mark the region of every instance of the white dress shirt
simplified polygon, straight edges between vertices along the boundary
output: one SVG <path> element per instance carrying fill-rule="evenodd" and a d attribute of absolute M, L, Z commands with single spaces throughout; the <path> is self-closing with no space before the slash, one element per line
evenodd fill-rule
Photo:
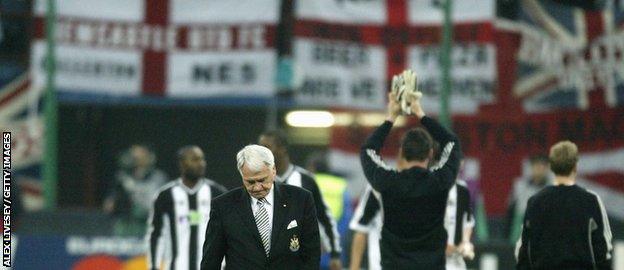
<path fill-rule="evenodd" d="M 271 233 L 273 222 L 273 217 L 274 195 L 274 191 L 275 185 L 274 183 L 268 194 L 264 197 L 267 201 L 264 206 L 267 211 L 269 219 L 269 229 L 270 227 L 269 239 L 271 239 Z M 257 204 L 258 200 L 259 199 L 257 199 L 250 195 L 251 199 L 251 207 L 254 218 L 259 208 Z M 270 240 L 269 242 L 269 247 L 270 245 Z"/>

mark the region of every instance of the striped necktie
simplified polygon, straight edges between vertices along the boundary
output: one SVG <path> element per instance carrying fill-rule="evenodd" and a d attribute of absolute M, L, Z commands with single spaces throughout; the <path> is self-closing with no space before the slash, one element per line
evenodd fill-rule
<path fill-rule="evenodd" d="M 255 215 L 255 221 L 257 225 L 267 258 L 269 256 L 270 246 L 270 235 L 269 216 L 267 211 L 264 206 L 267 202 L 265 198 L 260 198 L 257 202 L 258 209 Z"/>

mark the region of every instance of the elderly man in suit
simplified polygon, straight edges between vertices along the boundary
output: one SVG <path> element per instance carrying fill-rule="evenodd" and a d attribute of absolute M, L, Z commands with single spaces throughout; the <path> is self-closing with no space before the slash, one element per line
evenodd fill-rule
<path fill-rule="evenodd" d="M 237 166 L 243 181 L 243 186 L 226 193 L 213 200 L 203 251 L 201 270 L 219 270 L 225 256 L 225 269 L 319 269 L 320 251 L 320 241 L 317 221 L 313 198 L 310 192 L 297 187 L 275 183 L 276 172 L 273 154 L 268 148 L 257 145 L 247 145 L 237 155 Z"/>

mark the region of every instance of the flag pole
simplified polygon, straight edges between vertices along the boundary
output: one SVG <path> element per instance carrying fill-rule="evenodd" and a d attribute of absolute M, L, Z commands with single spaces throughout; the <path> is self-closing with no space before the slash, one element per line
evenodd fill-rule
<path fill-rule="evenodd" d="M 440 102 L 439 120 L 445 127 L 450 128 L 451 126 L 451 121 L 449 111 L 449 95 L 452 86 L 451 81 L 451 70 L 452 63 L 451 58 L 453 37 L 452 9 L 452 0 L 445 0 L 443 6 L 443 17 L 444 21 L 443 28 L 441 49 L 440 56 L 441 81 Z"/>
<path fill-rule="evenodd" d="M 43 183 L 44 206 L 46 210 L 54 210 L 56 206 L 58 167 L 57 157 L 58 153 L 58 126 L 58 106 L 55 88 L 55 42 L 54 38 L 55 32 L 56 10 L 56 0 L 47 0 L 46 22 L 45 24 L 47 51 L 46 49 L 45 66 L 47 76 L 45 87 L 44 112 L 45 121 L 44 123 L 45 127 L 43 165 L 42 171 Z"/>
<path fill-rule="evenodd" d="M 452 64 L 451 56 L 452 52 L 453 36 L 452 8 L 453 0 L 445 0 L 443 6 L 443 16 L 444 20 L 442 38 L 440 57 L 441 80 L 440 103 L 440 108 L 439 119 L 442 125 L 450 129 L 452 126 L 452 121 L 450 116 L 449 105 L 450 94 L 452 90 L 451 70 Z M 485 206 L 482 199 L 477 202 L 475 211 L 476 225 L 476 236 L 481 241 L 485 241 L 489 239 L 489 234 L 487 220 L 487 214 L 485 210 Z"/>

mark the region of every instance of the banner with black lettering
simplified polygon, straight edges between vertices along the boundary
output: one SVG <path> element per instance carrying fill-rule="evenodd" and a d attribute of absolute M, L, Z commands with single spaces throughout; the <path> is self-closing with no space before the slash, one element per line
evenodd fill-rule
<path fill-rule="evenodd" d="M 215 97 L 268 97 L 273 95 L 275 86 L 276 53 L 274 47 L 275 29 L 279 16 L 279 0 L 243 0 L 234 2 L 221 0 L 192 1 L 178 0 L 116 0 L 106 1 L 84 0 L 57 1 L 57 10 L 55 30 L 56 54 L 56 81 L 58 91 L 88 98 L 105 96 L 124 97 L 206 98 Z M 45 27 L 46 1 L 37 0 L 34 7 L 35 27 L 32 55 L 33 82 L 37 85 L 44 85 L 46 80 L 45 58 L 46 54 Z"/>
<path fill-rule="evenodd" d="M 377 32 L 387 23 L 386 11 L 387 7 L 386 1 L 352 1 L 323 0 L 319 1 L 298 1 L 295 10 L 296 21 L 294 31 L 293 46 L 296 83 L 296 103 L 304 105 L 365 109 L 381 109 L 385 101 L 384 90 L 386 82 L 387 57 L 386 49 L 381 42 L 372 42 L 370 33 L 364 33 L 362 28 L 369 26 Z"/>
<path fill-rule="evenodd" d="M 441 1 L 422 0 L 376 1 L 319 0 L 297 2 L 293 44 L 297 90 L 296 99 L 299 104 L 305 105 L 359 109 L 382 109 L 385 103 L 385 94 L 389 87 L 389 78 L 407 68 L 413 69 L 419 75 L 419 87 L 425 94 L 423 103 L 427 110 L 434 112 L 439 111 L 440 76 L 439 55 L 442 27 Z M 497 75 L 493 23 L 495 7 L 492 0 L 456 1 L 453 9 L 454 35 L 452 78 L 453 85 L 450 97 L 451 112 L 461 114 L 475 114 L 480 105 L 494 102 Z"/>

